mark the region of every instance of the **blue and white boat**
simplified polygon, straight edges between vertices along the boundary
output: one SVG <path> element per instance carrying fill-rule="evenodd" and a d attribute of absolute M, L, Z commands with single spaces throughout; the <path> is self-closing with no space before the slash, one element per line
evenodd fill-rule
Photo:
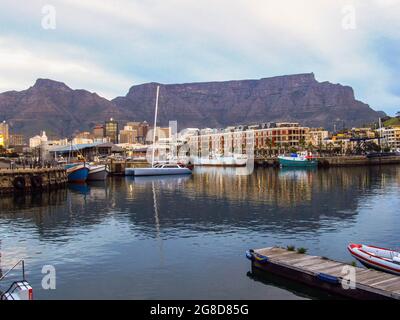
<path fill-rule="evenodd" d="M 87 179 L 89 181 L 102 181 L 106 180 L 108 174 L 106 165 L 88 165 L 89 171 Z"/>
<path fill-rule="evenodd" d="M 304 155 L 300 155 L 296 153 L 294 154 L 289 155 L 291 156 L 280 156 L 278 157 L 279 163 L 281 167 L 317 167 L 318 165 L 318 161 L 314 158 L 312 156 Z"/>
<path fill-rule="evenodd" d="M 72 164 L 67 164 L 64 166 L 67 172 L 68 180 L 68 182 L 83 183 L 87 180 L 89 172 L 89 168 L 83 163 L 70 163 Z"/>

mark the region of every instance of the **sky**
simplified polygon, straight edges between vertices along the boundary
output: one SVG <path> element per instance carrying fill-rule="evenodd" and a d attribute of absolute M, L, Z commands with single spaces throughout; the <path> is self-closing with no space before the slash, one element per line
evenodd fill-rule
<path fill-rule="evenodd" d="M 48 78 L 63 82 L 75 89 L 87 89 L 107 98 L 125 95 L 131 86 L 147 82 L 176 83 L 249 79 L 257 79 L 281 75 L 314 72 L 317 80 L 353 86 L 356 98 L 368 104 L 376 110 L 382 110 L 392 115 L 400 109 L 400 4 L 400 0 L 118 0 L 0 0 L 0 92 L 11 90 L 23 90 L 33 85 L 37 78 Z"/>

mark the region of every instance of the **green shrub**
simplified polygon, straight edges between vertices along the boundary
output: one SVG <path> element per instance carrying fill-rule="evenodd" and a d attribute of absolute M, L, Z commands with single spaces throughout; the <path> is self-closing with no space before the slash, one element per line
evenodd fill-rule
<path fill-rule="evenodd" d="M 301 247 L 297 249 L 297 253 L 301 254 L 305 254 L 307 252 L 307 248 Z"/>

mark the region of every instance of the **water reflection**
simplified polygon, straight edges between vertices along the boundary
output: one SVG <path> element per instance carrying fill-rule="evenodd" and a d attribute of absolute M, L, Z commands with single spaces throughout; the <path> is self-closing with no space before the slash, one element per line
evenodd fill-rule
<path fill-rule="evenodd" d="M 180 298 L 184 297 L 205 298 L 209 297 L 220 298 L 257 298 L 257 292 L 266 297 L 289 297 L 288 288 L 272 283 L 264 284 L 250 282 L 246 275 L 248 264 L 243 258 L 243 252 L 250 247 L 294 244 L 306 246 L 313 253 L 340 259 L 349 259 L 344 246 L 350 241 L 361 241 L 390 246 L 399 242 L 398 214 L 400 183 L 400 168 L 396 166 L 357 168 L 335 168 L 320 170 L 290 170 L 258 169 L 250 176 L 236 175 L 233 168 L 196 168 L 193 176 L 123 178 L 113 177 L 104 182 L 97 182 L 84 185 L 70 185 L 67 189 L 29 195 L 2 196 L 0 200 L 0 233 L 2 242 L 3 258 L 1 263 L 4 270 L 20 257 L 27 258 L 31 267 L 31 277 L 39 283 L 41 278 L 40 269 L 43 264 L 54 263 L 62 268 L 61 284 L 64 291 L 38 293 L 40 297 L 97 297 L 116 298 L 116 292 L 129 292 L 122 298 Z M 80 287 L 77 280 L 92 284 L 92 289 L 79 292 L 72 285 Z M 110 273 L 116 275 L 116 283 L 107 280 Z M 237 278 L 236 287 L 227 285 L 233 278 Z M 103 291 L 98 288 L 99 280 L 108 289 Z M 229 287 L 231 291 L 218 289 L 217 285 Z M 173 281 L 188 284 L 177 288 Z M 281 288 L 270 292 L 271 286 Z"/>
<path fill-rule="evenodd" d="M 235 175 L 234 169 L 210 168 L 198 168 L 193 176 L 122 178 L 109 179 L 108 182 L 98 182 L 87 184 L 70 184 L 67 190 L 59 190 L 51 192 L 28 195 L 3 196 L 0 201 L 1 219 L 24 218 L 26 223 L 33 223 L 42 230 L 50 228 L 65 230 L 67 226 L 75 227 L 77 221 L 80 225 L 100 223 L 112 213 L 118 212 L 121 219 L 127 218 L 133 226 L 154 229 L 159 235 L 163 226 L 201 231 L 205 226 L 219 230 L 227 228 L 243 228 L 256 230 L 261 227 L 270 230 L 284 229 L 288 231 L 299 228 L 303 231 L 316 231 L 321 225 L 321 220 L 348 224 L 355 220 L 361 201 L 369 195 L 379 193 L 389 185 L 400 187 L 400 170 L 396 167 L 372 167 L 370 168 L 359 168 L 315 170 L 284 170 L 264 169 L 256 170 L 251 176 L 241 176 Z"/>

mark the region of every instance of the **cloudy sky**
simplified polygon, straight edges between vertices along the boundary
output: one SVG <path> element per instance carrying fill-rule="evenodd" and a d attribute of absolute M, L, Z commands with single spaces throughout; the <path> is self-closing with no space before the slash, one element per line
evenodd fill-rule
<path fill-rule="evenodd" d="M 255 79 L 286 74 L 314 72 L 317 80 L 345 84 L 354 87 L 357 98 L 369 104 L 376 110 L 383 110 L 390 114 L 400 110 L 400 0 L 171 0 L 0 0 L 0 91 L 24 89 L 32 85 L 37 78 L 49 78 L 62 81 L 73 88 L 86 88 L 108 98 L 126 94 L 131 85 L 153 81 L 169 83 L 240 79 Z"/>

